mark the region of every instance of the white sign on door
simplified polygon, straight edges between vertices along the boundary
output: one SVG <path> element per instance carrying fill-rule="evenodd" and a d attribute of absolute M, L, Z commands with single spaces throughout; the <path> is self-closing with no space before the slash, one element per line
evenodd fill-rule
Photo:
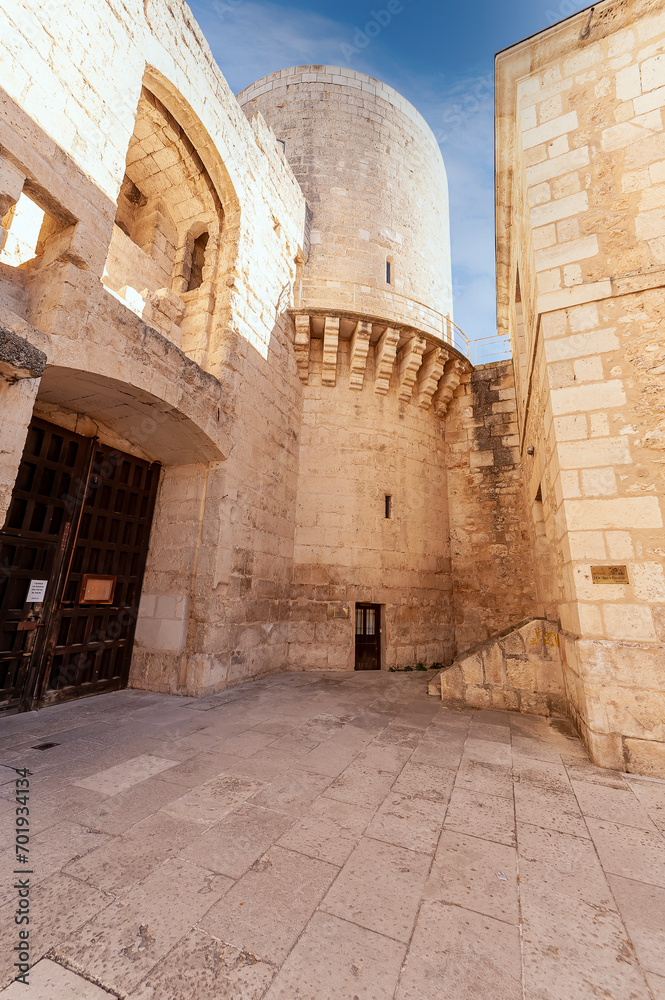
<path fill-rule="evenodd" d="M 49 580 L 32 580 L 31 579 L 26 602 L 38 603 L 43 601 Z"/>

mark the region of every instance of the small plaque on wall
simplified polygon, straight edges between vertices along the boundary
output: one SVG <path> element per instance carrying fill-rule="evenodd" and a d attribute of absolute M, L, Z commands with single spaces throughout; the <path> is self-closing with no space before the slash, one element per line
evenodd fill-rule
<path fill-rule="evenodd" d="M 624 564 L 623 566 L 592 566 L 591 569 L 592 580 L 593 584 L 629 584 L 627 568 Z"/>
<path fill-rule="evenodd" d="M 111 604 L 113 601 L 117 577 L 115 576 L 85 574 L 82 579 L 79 601 L 80 605 L 99 604 Z"/>
<path fill-rule="evenodd" d="M 346 606 L 338 606 L 334 607 L 333 612 L 333 618 L 338 619 L 348 619 L 350 616 L 350 612 L 349 607 L 345 605 Z"/>

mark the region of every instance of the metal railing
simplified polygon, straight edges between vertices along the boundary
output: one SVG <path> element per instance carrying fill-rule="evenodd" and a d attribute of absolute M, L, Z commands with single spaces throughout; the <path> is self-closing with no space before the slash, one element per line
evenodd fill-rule
<path fill-rule="evenodd" d="M 508 335 L 501 334 L 470 340 L 461 328 L 446 315 L 419 301 L 391 289 L 380 289 L 352 282 L 328 278 L 311 279 L 302 279 L 296 287 L 295 307 L 302 309 L 310 308 L 316 310 L 325 309 L 324 301 L 332 289 L 337 288 L 342 292 L 338 308 L 352 312 L 365 313 L 369 310 L 401 325 L 411 324 L 451 345 L 475 366 L 511 358 Z M 391 305 L 392 318 L 386 315 L 385 304 Z M 371 309 L 372 304 L 376 305 L 376 310 Z"/>

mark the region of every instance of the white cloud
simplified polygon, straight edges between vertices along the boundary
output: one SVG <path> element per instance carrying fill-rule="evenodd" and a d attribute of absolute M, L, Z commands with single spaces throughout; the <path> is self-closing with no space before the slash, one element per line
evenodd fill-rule
<path fill-rule="evenodd" d="M 264 3 L 247 0 L 231 3 L 227 0 L 207 0 L 190 4 L 221 69 L 233 90 L 237 92 L 256 80 L 278 70 L 300 64 L 327 64 L 340 65 L 342 57 L 341 45 L 348 40 L 348 28 L 323 15 L 273 3 Z"/>

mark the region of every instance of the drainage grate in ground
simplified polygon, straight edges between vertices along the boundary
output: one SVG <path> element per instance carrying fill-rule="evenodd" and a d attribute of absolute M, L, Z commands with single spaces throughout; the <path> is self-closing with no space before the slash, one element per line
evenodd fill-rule
<path fill-rule="evenodd" d="M 46 743 L 39 744 L 30 748 L 35 750 L 44 751 L 60 745 L 59 743 L 53 742 L 44 742 Z"/>

